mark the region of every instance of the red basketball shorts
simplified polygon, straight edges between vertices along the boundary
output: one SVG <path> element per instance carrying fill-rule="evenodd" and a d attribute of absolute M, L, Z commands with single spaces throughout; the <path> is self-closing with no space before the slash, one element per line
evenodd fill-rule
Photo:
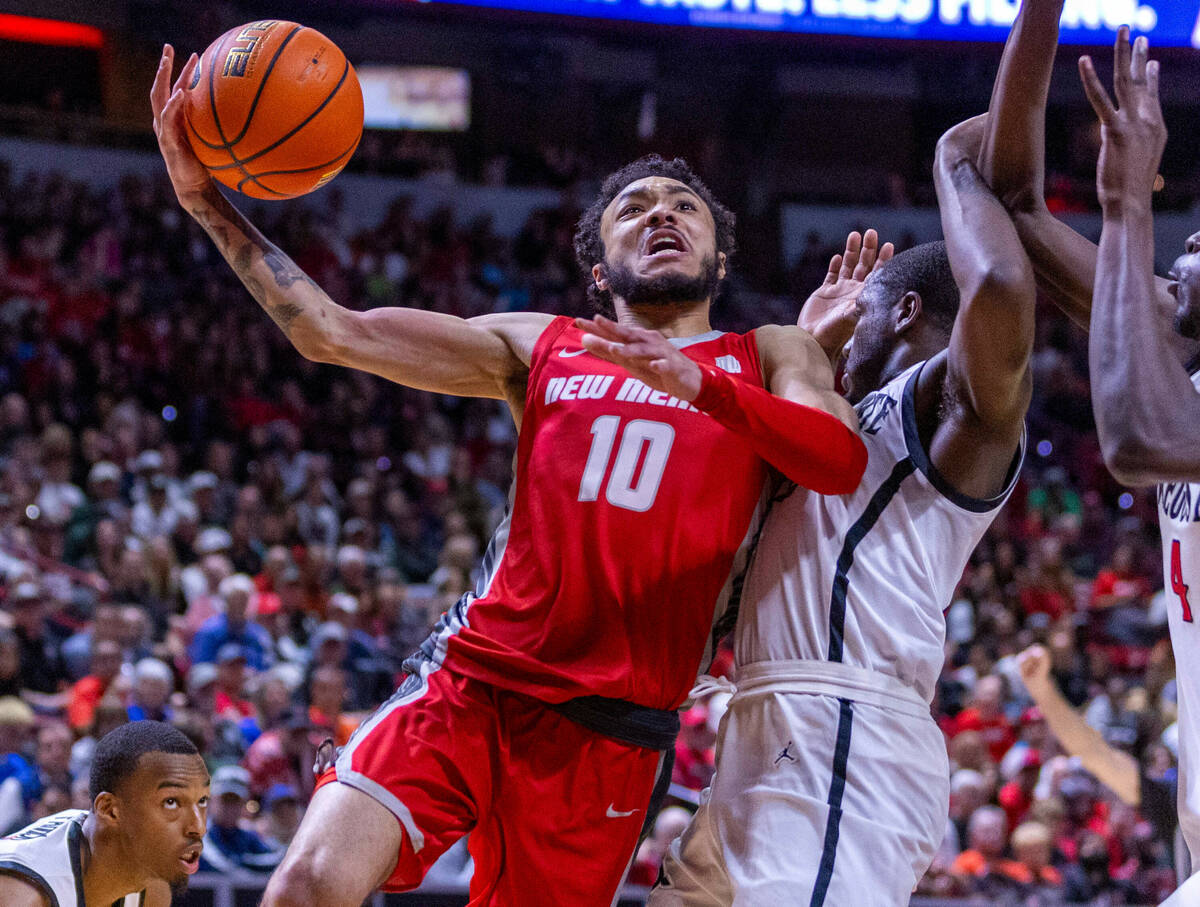
<path fill-rule="evenodd" d="M 404 842 L 385 890 L 402 891 L 416 887 L 437 858 L 461 836 L 471 831 L 469 846 L 475 865 L 469 905 L 546 905 L 580 907 L 612 904 L 631 860 L 663 760 L 663 753 L 620 742 L 585 728 L 533 699 L 441 669 L 410 675 L 395 695 L 361 726 L 318 784 L 336 780 L 368 794 L 394 814 L 404 830 Z"/>

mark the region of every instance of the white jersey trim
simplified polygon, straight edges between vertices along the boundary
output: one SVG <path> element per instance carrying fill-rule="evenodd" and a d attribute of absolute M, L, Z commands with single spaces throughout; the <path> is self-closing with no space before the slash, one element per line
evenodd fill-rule
<path fill-rule="evenodd" d="M 931 719 L 930 706 L 914 688 L 894 677 L 840 662 L 805 660 L 780 661 L 752 663 L 736 670 L 732 702 L 754 696 L 783 694 L 807 694 L 826 695 L 897 712 L 915 718 Z"/>
<path fill-rule="evenodd" d="M 904 435 L 909 456 L 917 468 L 943 497 L 960 508 L 975 513 L 986 513 L 999 507 L 1006 501 L 1017 483 L 1026 452 L 1027 431 L 1023 422 L 1021 438 L 1009 469 L 1005 488 L 994 497 L 983 499 L 973 497 L 960 492 L 938 471 L 921 441 L 916 417 L 915 396 L 917 384 L 927 362 L 923 362 L 914 370 L 903 391 L 901 404 Z"/>

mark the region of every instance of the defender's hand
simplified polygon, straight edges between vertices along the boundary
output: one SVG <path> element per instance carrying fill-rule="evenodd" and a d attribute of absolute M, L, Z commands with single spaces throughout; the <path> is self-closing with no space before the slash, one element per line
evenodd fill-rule
<path fill-rule="evenodd" d="M 1114 50 L 1114 86 L 1117 108 L 1113 103 L 1096 74 L 1091 57 L 1080 57 L 1079 67 L 1085 91 L 1102 125 L 1102 142 L 1097 175 L 1098 191 L 1102 206 L 1126 199 L 1148 199 L 1155 187 L 1159 165 L 1167 137 L 1159 100 L 1159 65 L 1157 61 L 1148 61 L 1148 40 L 1140 36 L 1130 48 L 1128 27 L 1122 27 L 1118 33 Z"/>
<path fill-rule="evenodd" d="M 186 206 L 187 199 L 203 192 L 212 182 L 211 175 L 195 156 L 185 132 L 184 115 L 185 100 L 184 87 L 192 78 L 199 61 L 196 53 L 190 57 L 173 86 L 169 87 L 174 58 L 173 48 L 168 44 L 164 48 L 150 94 L 153 117 L 153 128 L 174 189 L 179 200 Z"/>
<path fill-rule="evenodd" d="M 1033 645 L 1016 656 L 1017 665 L 1022 679 L 1026 686 L 1031 691 L 1049 682 L 1051 661 L 1048 651 L 1042 645 Z"/>
<path fill-rule="evenodd" d="M 597 314 L 592 320 L 576 319 L 575 325 L 585 333 L 582 341 L 585 348 L 597 357 L 624 367 L 632 375 L 651 387 L 686 401 L 692 401 L 700 393 L 702 377 L 700 367 L 672 345 L 659 331 L 620 324 Z"/>
<path fill-rule="evenodd" d="M 855 231 L 848 235 L 844 252 L 832 257 L 824 282 L 806 301 L 799 316 L 798 325 L 813 336 L 832 362 L 836 361 L 852 335 L 857 321 L 856 302 L 863 285 L 870 273 L 893 257 L 895 247 L 890 242 L 879 247 L 877 230 L 869 229 L 864 236 Z"/>

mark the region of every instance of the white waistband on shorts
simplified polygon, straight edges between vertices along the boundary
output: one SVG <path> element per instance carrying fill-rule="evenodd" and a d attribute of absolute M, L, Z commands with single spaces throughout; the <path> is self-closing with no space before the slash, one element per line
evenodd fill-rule
<path fill-rule="evenodd" d="M 930 706 L 916 690 L 895 677 L 841 663 L 823 661 L 794 660 L 751 663 L 738 668 L 734 680 L 736 690 L 734 699 L 773 693 L 788 692 L 829 695 L 892 710 L 917 718 L 931 718 Z"/>

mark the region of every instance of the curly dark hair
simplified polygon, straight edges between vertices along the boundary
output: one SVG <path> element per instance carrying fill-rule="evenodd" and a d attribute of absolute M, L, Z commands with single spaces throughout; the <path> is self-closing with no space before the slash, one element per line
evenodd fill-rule
<path fill-rule="evenodd" d="M 605 249 L 600 233 L 601 218 L 606 208 L 625 187 L 638 180 L 653 176 L 658 176 L 676 180 L 686 185 L 700 197 L 709 208 L 715 222 L 717 251 L 726 255 L 726 268 L 736 249 L 735 227 L 736 217 L 730 210 L 721 204 L 684 159 L 678 158 L 669 161 L 656 154 L 643 157 L 619 169 L 606 178 L 597 197 L 582 215 L 577 225 L 574 240 L 575 255 L 588 281 L 588 296 L 597 312 L 615 318 L 615 312 L 610 292 L 597 288 L 591 272 L 594 265 L 605 260 Z"/>

